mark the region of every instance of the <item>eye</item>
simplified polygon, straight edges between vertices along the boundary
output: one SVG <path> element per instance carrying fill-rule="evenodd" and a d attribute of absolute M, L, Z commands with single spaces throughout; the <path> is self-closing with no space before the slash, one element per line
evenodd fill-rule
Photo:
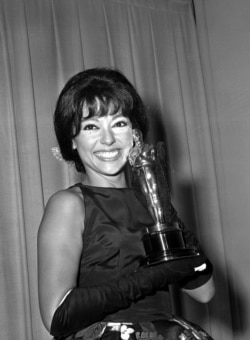
<path fill-rule="evenodd" d="M 82 130 L 94 130 L 99 128 L 94 124 L 89 124 L 91 123 L 87 124 L 86 124 L 82 126 Z"/>
<path fill-rule="evenodd" d="M 128 125 L 128 123 L 126 119 L 123 119 L 116 121 L 113 126 L 116 127 L 124 127 Z"/>

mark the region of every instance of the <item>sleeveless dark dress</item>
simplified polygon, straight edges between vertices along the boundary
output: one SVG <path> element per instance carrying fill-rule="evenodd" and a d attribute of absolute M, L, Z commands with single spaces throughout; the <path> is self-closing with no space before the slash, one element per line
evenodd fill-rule
<path fill-rule="evenodd" d="M 81 189 L 84 198 L 85 212 L 85 228 L 83 236 L 83 249 L 81 257 L 78 281 L 78 286 L 82 287 L 96 283 L 101 284 L 125 274 L 133 271 L 141 265 L 145 259 L 145 254 L 142 242 L 142 238 L 145 227 L 152 225 L 153 221 L 147 209 L 145 200 L 140 194 L 130 188 L 108 188 L 87 186 L 79 183 L 75 185 Z M 159 291 L 155 295 L 146 297 L 142 300 L 133 304 L 128 308 L 108 316 L 101 322 L 96 323 L 72 336 L 66 339 L 95 339 L 100 338 L 117 339 L 141 339 L 146 340 L 160 337 L 162 339 L 213 339 L 201 329 L 171 315 L 169 295 L 167 291 Z"/>

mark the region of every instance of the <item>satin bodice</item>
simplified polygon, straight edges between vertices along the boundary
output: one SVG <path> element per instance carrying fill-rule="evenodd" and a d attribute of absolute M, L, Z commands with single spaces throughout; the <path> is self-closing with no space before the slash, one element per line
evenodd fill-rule
<path fill-rule="evenodd" d="M 78 283 L 81 288 L 88 285 L 103 284 L 122 275 L 130 273 L 140 266 L 145 261 L 145 253 L 142 241 L 145 227 L 152 225 L 153 220 L 148 211 L 144 197 L 130 188 L 112 188 L 94 187 L 77 184 L 81 189 L 83 196 L 85 208 L 85 227 L 82 239 L 83 241 L 83 249 L 81 257 Z M 134 304 L 129 308 L 109 316 L 104 320 L 117 321 L 136 321 L 149 320 L 157 318 L 164 318 L 169 312 L 169 302 L 168 293 L 164 291 L 144 299 Z"/>

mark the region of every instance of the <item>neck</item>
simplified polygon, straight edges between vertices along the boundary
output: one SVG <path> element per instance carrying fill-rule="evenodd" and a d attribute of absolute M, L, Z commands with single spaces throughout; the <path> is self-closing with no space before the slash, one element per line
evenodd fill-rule
<path fill-rule="evenodd" d="M 86 173 L 82 179 L 82 183 L 86 185 L 98 187 L 107 187 L 122 188 L 126 188 L 127 184 L 124 173 L 121 173 L 117 175 L 111 176 L 107 176 L 95 174 L 89 175 L 91 174 Z"/>

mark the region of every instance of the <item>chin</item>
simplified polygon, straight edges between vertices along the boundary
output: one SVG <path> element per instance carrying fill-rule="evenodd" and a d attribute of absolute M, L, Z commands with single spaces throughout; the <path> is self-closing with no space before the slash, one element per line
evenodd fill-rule
<path fill-rule="evenodd" d="M 118 175 L 122 172 L 121 168 L 120 170 L 114 170 L 110 171 L 112 170 L 108 171 L 103 171 L 103 174 L 107 176 L 114 176 Z"/>
<path fill-rule="evenodd" d="M 102 172 L 106 173 L 106 175 L 110 175 L 112 176 L 117 175 L 123 171 L 124 171 L 124 168 L 127 162 L 120 162 L 122 163 L 116 166 L 113 165 L 115 164 L 111 164 L 111 165 L 107 167 L 103 166 L 102 168 Z"/>

